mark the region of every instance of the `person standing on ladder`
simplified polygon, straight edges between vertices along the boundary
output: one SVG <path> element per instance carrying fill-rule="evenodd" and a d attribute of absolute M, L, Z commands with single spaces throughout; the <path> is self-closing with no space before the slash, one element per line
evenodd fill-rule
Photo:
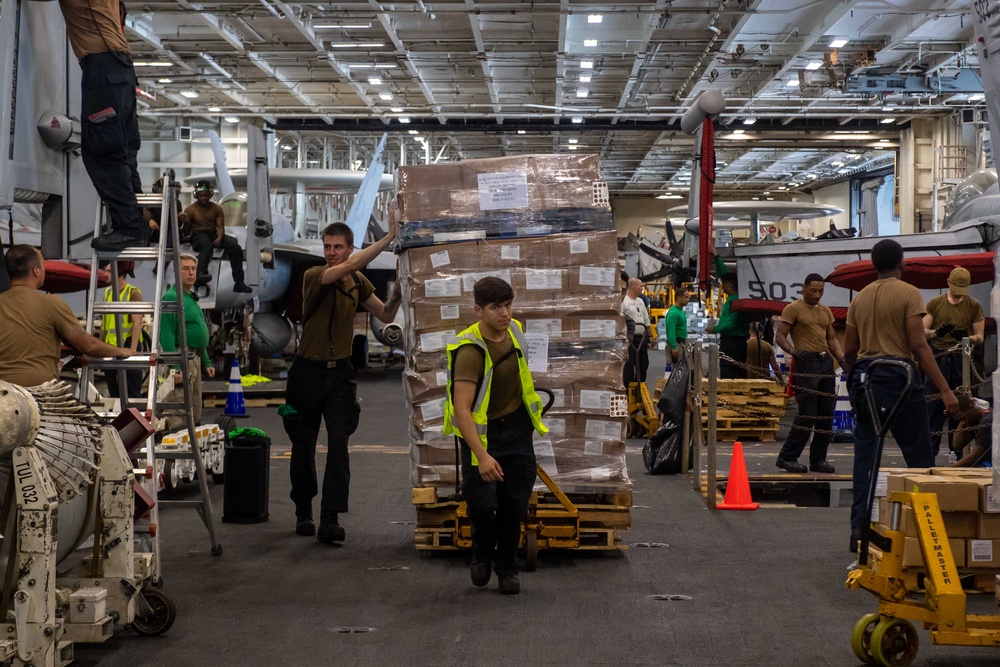
<path fill-rule="evenodd" d="M 71 46 L 82 70 L 81 95 L 81 152 L 84 165 L 98 194 L 106 205 L 111 224 L 111 231 L 92 240 L 92 248 L 103 251 L 118 251 L 131 247 L 144 247 L 148 242 L 149 228 L 143 217 L 134 194 L 143 192 L 137 168 L 137 155 L 141 142 L 138 128 L 136 90 L 138 83 L 134 69 L 130 47 L 124 35 L 125 7 L 116 0 L 59 0 Z"/>
<path fill-rule="evenodd" d="M 210 378 L 215 376 L 215 369 L 211 364 L 207 351 L 209 340 L 209 329 L 197 299 L 192 292 L 196 281 L 198 260 L 194 255 L 186 253 L 179 256 L 180 266 L 186 340 L 189 350 L 193 353 L 188 362 L 188 372 L 189 390 L 192 402 L 191 408 L 195 424 L 200 425 L 202 413 L 202 369 Z M 161 315 L 160 345 L 163 352 L 176 352 L 180 338 L 179 319 L 177 313 L 166 312 Z M 177 285 L 171 285 L 166 291 L 162 299 L 164 303 L 177 303 Z M 184 401 L 183 387 L 177 387 L 167 396 L 166 401 L 180 403 Z M 179 418 L 168 418 L 168 428 L 178 428 L 186 425 L 186 420 Z M 183 382 L 183 377 L 178 367 L 173 370 L 175 383 Z"/>
<path fill-rule="evenodd" d="M 124 358 L 131 357 L 133 350 L 110 345 L 90 335 L 83 329 L 65 301 L 57 295 L 43 294 L 39 290 L 45 281 L 44 259 L 37 249 L 29 245 L 12 245 L 4 256 L 11 287 L 0 295 L 0 373 L 0 379 L 29 388 L 59 378 L 60 343 L 64 342 L 82 353 L 94 356 Z"/>
<path fill-rule="evenodd" d="M 127 282 L 126 278 L 130 276 L 134 278 L 135 261 L 117 261 L 118 280 L 117 284 L 118 302 L 142 301 L 143 297 L 140 289 Z M 120 315 L 121 325 L 125 345 L 135 354 L 143 341 L 142 316 L 124 314 Z M 105 342 L 112 346 L 117 346 L 116 315 L 109 313 L 102 316 L 102 333 Z M 142 395 L 142 371 L 136 370 L 126 371 L 127 397 L 138 397 Z M 109 396 L 121 399 L 118 371 L 106 371 L 106 378 Z M 109 285 L 104 292 L 103 302 L 110 302 L 114 300 L 113 288 Z"/>
<path fill-rule="evenodd" d="M 962 339 L 968 337 L 971 345 L 982 345 L 984 340 L 985 320 L 983 309 L 979 301 L 968 294 L 971 276 L 968 270 L 962 267 L 956 267 L 950 273 L 948 280 L 949 291 L 945 294 L 931 299 L 927 304 L 927 313 L 922 320 L 925 332 L 934 353 L 938 368 L 953 392 L 963 385 L 963 352 L 961 348 Z M 930 404 L 930 423 L 932 450 L 935 457 L 939 454 L 946 418 L 944 407 L 939 399 Z M 953 420 L 948 420 L 950 431 L 957 425 Z M 961 448 L 954 448 L 957 455 L 961 458 Z"/>
<path fill-rule="evenodd" d="M 253 291 L 244 281 L 243 251 L 236 239 L 225 234 L 225 215 L 221 206 L 211 201 L 213 191 L 208 181 L 200 180 L 194 188 L 196 202 L 187 207 L 179 217 L 179 221 L 186 234 L 190 236 L 191 247 L 197 252 L 197 275 L 195 287 L 207 286 L 211 280 L 209 267 L 214 248 L 221 248 L 230 263 L 234 284 L 233 291 L 239 293 L 249 293 Z"/>

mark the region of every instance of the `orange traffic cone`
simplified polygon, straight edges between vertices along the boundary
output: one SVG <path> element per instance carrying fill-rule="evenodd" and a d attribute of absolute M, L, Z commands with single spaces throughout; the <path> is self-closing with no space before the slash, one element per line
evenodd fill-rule
<path fill-rule="evenodd" d="M 759 507 L 759 503 L 752 502 L 750 489 L 742 447 L 742 443 L 737 441 L 734 445 L 724 502 L 716 507 L 721 510 L 754 510 Z"/>

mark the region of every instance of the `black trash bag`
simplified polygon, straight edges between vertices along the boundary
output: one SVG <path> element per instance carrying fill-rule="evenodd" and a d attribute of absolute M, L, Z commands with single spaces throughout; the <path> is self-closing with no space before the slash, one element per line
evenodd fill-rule
<path fill-rule="evenodd" d="M 682 455 L 681 428 L 687 396 L 689 370 L 686 357 L 682 356 L 676 365 L 661 395 L 657 407 L 662 417 L 661 426 L 645 444 L 643 450 L 643 459 L 644 465 L 650 474 L 677 474 L 681 472 Z"/>

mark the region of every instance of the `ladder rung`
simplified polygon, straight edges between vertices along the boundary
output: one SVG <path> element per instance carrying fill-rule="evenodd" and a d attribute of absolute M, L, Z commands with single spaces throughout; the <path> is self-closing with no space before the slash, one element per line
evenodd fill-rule
<path fill-rule="evenodd" d="M 168 500 L 160 499 L 159 502 L 162 505 L 166 505 L 186 507 L 197 507 L 199 508 L 204 506 L 204 502 L 199 500 Z"/>
<path fill-rule="evenodd" d="M 91 368 L 98 369 L 133 369 L 150 367 L 151 355 L 147 354 L 138 354 L 124 359 L 110 358 L 88 358 L 88 364 Z M 162 353 L 157 356 L 157 362 L 179 365 L 182 360 L 182 354 L 174 352 L 172 353 Z"/>
<path fill-rule="evenodd" d="M 156 306 L 156 302 L 142 301 L 102 301 L 94 303 L 94 310 L 95 314 L 154 314 Z M 161 306 L 161 312 L 166 312 L 177 313 L 177 304 L 173 301 L 164 301 Z"/>
<path fill-rule="evenodd" d="M 159 247 L 147 247 L 143 248 L 137 247 L 133 247 L 118 251 L 110 251 L 100 250 L 94 251 L 98 259 L 129 260 L 156 260 L 159 256 Z"/>
<path fill-rule="evenodd" d="M 137 204 L 141 206 L 161 206 L 163 202 L 163 193 L 138 193 L 136 196 Z"/>

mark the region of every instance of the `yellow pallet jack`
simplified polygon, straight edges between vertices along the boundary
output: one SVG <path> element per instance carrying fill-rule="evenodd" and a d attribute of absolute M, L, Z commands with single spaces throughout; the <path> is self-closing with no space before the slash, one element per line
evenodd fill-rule
<path fill-rule="evenodd" d="M 846 583 L 847 589 L 868 589 L 878 600 L 878 612 L 864 615 L 855 623 L 851 635 L 851 647 L 857 658 L 867 664 L 889 667 L 905 667 L 914 661 L 919 647 L 919 638 L 912 621 L 920 622 L 928 630 L 933 644 L 967 646 L 1000 646 L 1000 616 L 967 614 L 966 599 L 948 540 L 936 493 L 893 492 L 889 499 L 889 528 L 880 534 L 866 525 L 860 542 L 858 567 L 850 572 Z M 869 518 L 873 507 L 879 466 L 886 434 L 911 391 L 915 376 L 914 368 L 903 360 L 879 359 L 870 364 L 863 382 L 863 394 L 879 435 L 875 455 L 875 465 L 869 480 L 866 508 Z M 913 591 L 907 591 L 902 571 L 904 535 L 900 525 L 904 504 L 912 509 L 927 570 L 923 600 L 916 599 Z M 868 382 L 877 366 L 895 366 L 905 369 L 908 383 L 882 424 Z M 869 544 L 881 551 L 882 556 L 870 564 Z"/>
<path fill-rule="evenodd" d="M 645 382 L 633 382 L 628 385 L 628 411 L 629 419 L 627 423 L 627 438 L 648 438 L 655 434 L 660 425 L 660 419 Z"/>

